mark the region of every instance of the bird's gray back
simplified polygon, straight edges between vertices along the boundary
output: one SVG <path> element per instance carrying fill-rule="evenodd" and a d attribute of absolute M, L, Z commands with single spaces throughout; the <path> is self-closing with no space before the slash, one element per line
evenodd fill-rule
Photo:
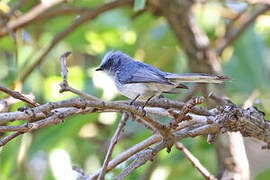
<path fill-rule="evenodd" d="M 171 84 L 165 76 L 168 74 L 164 72 L 163 72 L 152 66 L 144 63 L 132 60 L 131 61 L 127 60 L 123 61 L 122 61 L 120 69 L 122 69 L 121 70 L 117 72 L 117 77 L 120 83 L 124 84 L 131 83 L 154 83 L 167 84 Z"/>

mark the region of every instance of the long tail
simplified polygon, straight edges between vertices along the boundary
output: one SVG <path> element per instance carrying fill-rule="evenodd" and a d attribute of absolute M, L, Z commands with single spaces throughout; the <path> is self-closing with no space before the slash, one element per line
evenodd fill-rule
<path fill-rule="evenodd" d="M 199 73 L 186 73 L 182 74 L 169 74 L 165 77 L 173 81 L 182 82 L 192 82 L 209 83 L 222 83 L 227 80 L 229 79 L 229 77 L 220 75 L 207 74 Z"/>

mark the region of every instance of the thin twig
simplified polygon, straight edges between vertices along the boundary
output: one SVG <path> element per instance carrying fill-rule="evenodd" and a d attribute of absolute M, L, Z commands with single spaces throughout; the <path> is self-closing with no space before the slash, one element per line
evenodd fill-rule
<path fill-rule="evenodd" d="M 161 136 L 160 136 L 156 134 L 144 140 L 130 148 L 125 151 L 115 158 L 109 162 L 107 169 L 107 171 L 111 170 L 121 163 L 123 162 L 135 154 L 158 142 L 161 141 Z M 99 169 L 96 173 L 88 177 L 92 180 L 97 179 L 101 171 L 101 169 Z"/>
<path fill-rule="evenodd" d="M 67 85 L 68 87 L 67 77 L 68 69 L 67 71 L 66 64 L 66 59 L 71 53 L 72 52 L 68 51 L 64 53 L 63 53 L 60 58 L 61 64 L 61 75 L 63 80 L 60 86 L 61 86 L 62 90 L 61 88 L 60 93 L 65 91 L 64 90 L 64 89 Z"/>
<path fill-rule="evenodd" d="M 188 112 L 190 112 L 193 107 L 199 104 L 202 104 L 204 101 L 204 97 L 199 97 L 197 98 L 191 98 L 184 106 L 180 114 L 178 114 L 176 118 L 171 122 L 169 124 L 169 128 L 172 129 L 176 129 L 179 123 L 184 120 L 188 118 L 186 116 Z"/>
<path fill-rule="evenodd" d="M 255 89 L 245 102 L 243 104 L 242 108 L 246 109 L 252 106 L 254 102 L 259 95 L 259 93 L 258 89 Z"/>
<path fill-rule="evenodd" d="M 1 139 L 0 140 L 0 147 L 5 145 L 10 141 L 16 137 L 24 133 L 25 132 L 16 131 L 18 132 L 15 132 Z"/>
<path fill-rule="evenodd" d="M 208 96 L 210 98 L 216 102 L 218 104 L 222 106 L 223 106 L 227 103 L 226 100 L 225 100 L 222 98 L 216 95 L 215 93 L 211 92 L 210 92 Z"/>
<path fill-rule="evenodd" d="M 36 107 L 40 105 L 41 104 L 39 104 L 28 98 L 22 94 L 16 91 L 11 90 L 0 85 L 0 91 L 4 92 L 9 95 L 13 97 L 14 98 L 22 100 L 22 101 L 27 103 L 28 104 L 32 107 Z"/>
<path fill-rule="evenodd" d="M 88 94 L 75 89 L 69 86 L 67 79 L 67 75 L 68 71 L 66 67 L 66 59 L 71 53 L 72 52 L 68 51 L 64 53 L 63 53 L 60 58 L 61 64 L 61 75 L 63 80 L 60 85 L 61 88 L 59 92 L 62 93 L 66 91 L 68 91 L 73 92 L 73 93 L 78 95 L 88 100 L 101 101 L 100 99 Z"/>
<path fill-rule="evenodd" d="M 230 20 L 228 24 L 226 24 L 226 32 L 225 36 L 230 32 L 231 32 L 232 29 L 235 22 L 237 22 L 243 15 L 243 14 L 247 12 L 249 8 L 249 6 L 247 6 L 247 7 L 239 12 L 237 12 L 237 14 L 232 18 Z"/>
<path fill-rule="evenodd" d="M 112 154 L 114 147 L 116 144 L 119 138 L 121 132 L 125 125 L 127 120 L 128 120 L 128 116 L 129 117 L 127 113 L 123 113 L 122 117 L 116 130 L 111 140 L 106 156 L 104 161 L 103 164 L 101 172 L 98 177 L 98 180 L 104 180 L 104 179 L 107 169 L 108 164 Z"/>
<path fill-rule="evenodd" d="M 178 142 L 176 143 L 175 144 L 176 148 L 181 151 L 182 151 L 182 152 L 187 158 L 196 169 L 203 175 L 205 179 L 210 180 L 216 180 L 217 178 L 208 171 L 200 162 L 190 151 L 186 148 L 185 147 L 182 143 Z"/>
<path fill-rule="evenodd" d="M 236 23 L 238 23 L 237 27 L 235 24 L 235 28 L 230 28 L 230 32 L 226 32 L 226 38 L 225 36 L 219 46 L 217 47 L 216 51 L 218 55 L 221 55 L 225 48 L 232 44 L 247 28 L 258 16 L 264 13 L 268 10 L 270 9 L 270 5 L 268 5 L 266 4 L 254 9 L 252 9 L 246 13 L 243 13 L 242 15 Z"/>

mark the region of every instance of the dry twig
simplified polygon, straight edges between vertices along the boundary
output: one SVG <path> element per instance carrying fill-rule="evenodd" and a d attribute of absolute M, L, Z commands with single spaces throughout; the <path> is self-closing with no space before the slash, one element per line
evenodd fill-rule
<path fill-rule="evenodd" d="M 68 71 L 66 67 L 66 59 L 71 53 L 72 52 L 68 51 L 64 53 L 63 53 L 60 58 L 61 64 L 61 75 L 63 80 L 60 85 L 61 88 L 59 92 L 62 93 L 66 91 L 68 91 L 73 92 L 73 93 L 78 95 L 88 100 L 101 101 L 101 100 L 93 96 L 83 92 L 77 90 L 73 88 L 68 85 L 67 76 Z"/>
<path fill-rule="evenodd" d="M 170 122 L 169 127 L 171 129 L 176 129 L 179 123 L 184 120 L 188 119 L 190 118 L 186 117 L 186 114 L 191 111 L 191 109 L 195 106 L 199 104 L 202 104 L 204 102 L 204 98 L 202 97 L 198 97 L 200 98 L 191 98 L 184 106 L 181 111 L 181 113 L 176 116 L 176 118 L 172 121 L 174 122 Z"/>
<path fill-rule="evenodd" d="M 228 32 L 226 32 L 226 36 L 221 40 L 220 41 L 219 39 L 220 43 L 218 43 L 218 47 L 216 49 L 218 55 L 221 55 L 225 48 L 231 45 L 247 28 L 252 22 L 254 22 L 257 17 L 265 12 L 270 9 L 270 5 L 265 4 L 263 5 L 262 5 L 244 13 L 237 19 L 239 20 L 232 23 L 238 25 L 231 25 L 230 31 Z"/>
<path fill-rule="evenodd" d="M 17 99 L 19 99 L 28 104 L 32 107 L 40 106 L 39 105 L 39 104 L 35 102 L 31 99 L 30 99 L 24 95 L 16 91 L 11 90 L 2 86 L 0 86 L 0 91 L 4 92 L 9 95 Z"/>
<path fill-rule="evenodd" d="M 0 147 L 5 145 L 10 141 L 16 137 L 24 133 L 22 132 L 16 131 L 18 132 L 15 132 L 1 139 L 0 140 Z"/>
<path fill-rule="evenodd" d="M 158 142 L 161 140 L 161 136 L 157 135 L 154 135 L 144 140 L 130 148 L 125 151 L 118 156 L 114 159 L 110 161 L 107 168 L 107 172 L 126 160 L 135 154 Z M 101 169 L 100 168 L 95 174 L 86 176 L 86 179 L 90 179 L 92 180 L 96 179 L 99 175 L 101 171 Z"/>
<path fill-rule="evenodd" d="M 124 127 L 129 117 L 127 113 L 123 113 L 122 117 L 116 130 L 111 140 L 106 156 L 104 161 L 103 164 L 101 171 L 101 172 L 98 177 L 97 179 L 100 180 L 104 180 L 104 179 L 107 169 L 108 164 L 112 154 L 113 149 L 117 142 L 119 138 L 120 134 Z"/>

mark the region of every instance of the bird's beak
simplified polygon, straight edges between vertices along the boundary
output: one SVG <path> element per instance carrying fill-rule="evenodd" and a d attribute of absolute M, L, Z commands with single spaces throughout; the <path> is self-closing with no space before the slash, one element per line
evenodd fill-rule
<path fill-rule="evenodd" d="M 104 69 L 100 67 L 99 67 L 95 70 L 98 71 L 102 71 Z"/>

